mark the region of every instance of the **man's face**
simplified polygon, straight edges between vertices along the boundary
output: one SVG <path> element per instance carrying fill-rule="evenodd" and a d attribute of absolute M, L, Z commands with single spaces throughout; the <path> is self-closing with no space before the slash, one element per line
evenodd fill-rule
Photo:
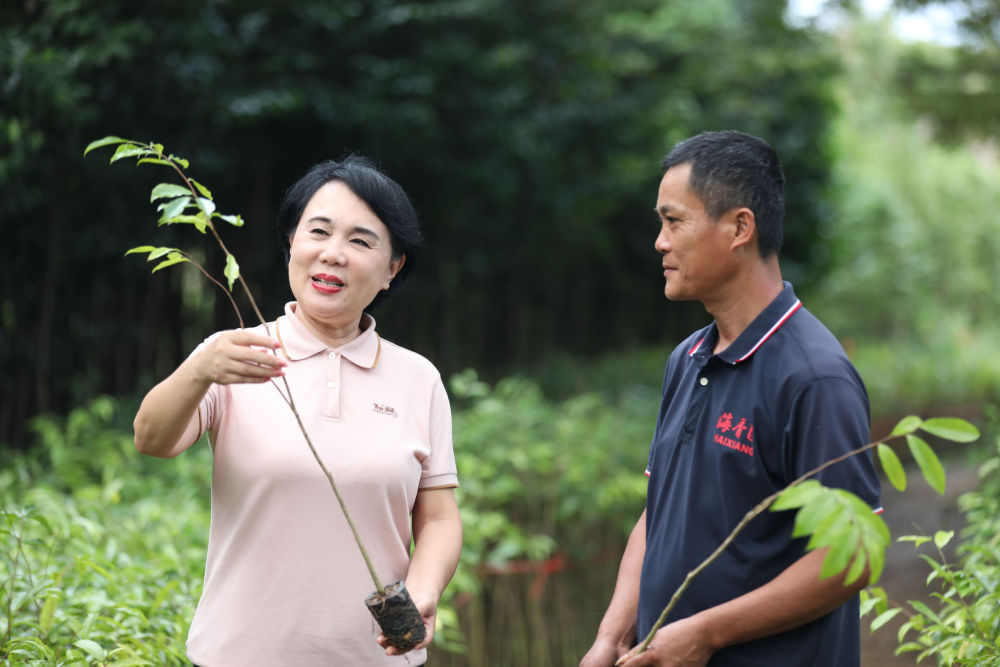
<path fill-rule="evenodd" d="M 662 254 L 665 282 L 664 295 L 671 300 L 686 300 L 711 301 L 719 295 L 726 278 L 732 274 L 733 263 L 731 224 L 726 214 L 715 220 L 711 219 L 702 202 L 689 188 L 690 164 L 681 164 L 668 169 L 660 183 L 656 209 L 661 221 L 661 228 L 653 247 Z"/>

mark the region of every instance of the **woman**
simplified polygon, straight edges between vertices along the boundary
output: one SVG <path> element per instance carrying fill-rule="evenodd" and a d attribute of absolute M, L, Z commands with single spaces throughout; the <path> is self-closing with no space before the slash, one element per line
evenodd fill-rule
<path fill-rule="evenodd" d="M 200 666 L 422 665 L 433 634 L 438 598 L 456 570 L 461 548 L 461 522 L 453 490 L 457 485 L 448 399 L 437 370 L 422 357 L 378 337 L 369 309 L 396 288 L 410 271 L 421 240 L 415 211 L 400 186 L 359 157 L 318 164 L 288 190 L 277 217 L 294 301 L 286 305 L 284 315 L 265 327 L 221 332 L 207 339 L 168 377 L 146 394 L 135 419 L 135 445 L 141 453 L 168 458 L 181 453 L 208 431 L 213 452 L 212 515 L 203 592 L 187 638 L 188 658 Z M 384 585 L 403 579 L 423 618 L 428 638 L 406 656 L 385 644 L 363 601 L 375 588 L 327 480 L 308 449 L 293 414 L 279 392 L 283 387 L 286 378 L 306 429 L 342 494 Z"/>

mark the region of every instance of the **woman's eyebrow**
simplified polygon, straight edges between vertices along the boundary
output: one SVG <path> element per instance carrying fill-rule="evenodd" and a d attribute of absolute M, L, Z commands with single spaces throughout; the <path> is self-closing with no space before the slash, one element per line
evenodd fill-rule
<path fill-rule="evenodd" d="M 378 233 L 371 229 L 360 225 L 356 225 L 351 229 L 351 233 L 357 233 L 372 237 L 374 239 L 380 241 L 381 239 Z M 316 222 L 324 223 L 330 225 L 334 224 L 334 222 L 331 218 L 324 216 L 318 215 L 310 218 L 306 221 L 307 223 Z"/>
<path fill-rule="evenodd" d="M 380 236 L 373 230 L 369 228 L 361 226 L 355 226 L 352 231 L 353 233 L 357 233 L 372 237 L 379 242 L 381 240 Z"/>

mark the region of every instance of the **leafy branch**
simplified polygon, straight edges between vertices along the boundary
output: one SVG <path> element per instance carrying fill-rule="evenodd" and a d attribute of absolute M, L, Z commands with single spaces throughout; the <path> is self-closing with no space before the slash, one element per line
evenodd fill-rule
<path fill-rule="evenodd" d="M 928 604 L 918 600 L 907 600 L 909 608 L 890 600 L 882 587 L 872 587 L 861 594 L 861 616 L 876 612 L 869 628 L 873 634 L 902 613 L 909 617 L 898 629 L 896 654 L 918 651 L 917 662 L 933 654 L 939 664 L 989 666 L 1000 666 L 1000 638 L 996 635 L 1000 622 L 1000 589 L 997 584 L 1000 567 L 1000 550 L 998 546 L 998 503 L 995 484 L 991 487 L 981 485 L 980 490 L 964 494 L 958 499 L 968 524 L 965 537 L 957 550 L 963 554 L 960 564 L 949 563 L 943 550 L 955 536 L 955 531 L 938 531 L 931 537 L 923 535 L 908 535 L 898 538 L 898 542 L 911 542 L 917 549 L 932 540 L 940 561 L 925 554 L 919 556 L 932 568 L 925 584 L 940 581 L 940 590 L 930 594 L 939 602 L 937 612 Z M 1000 469 L 1000 457 L 994 456 L 980 466 L 980 480 Z M 916 638 L 906 639 L 910 632 L 916 632 Z"/>
<path fill-rule="evenodd" d="M 243 320 L 232 294 L 233 286 L 238 282 L 260 324 L 270 333 L 269 328 L 252 293 L 242 276 L 235 256 L 229 251 L 218 232 L 214 221 L 220 220 L 236 227 L 243 227 L 244 221 L 240 215 L 225 215 L 218 212 L 210 190 L 187 174 L 189 160 L 164 152 L 163 144 L 138 142 L 114 136 L 109 136 L 89 143 L 84 152 L 85 157 L 90 151 L 107 146 L 117 146 L 108 163 L 135 157 L 137 165 L 150 164 L 171 167 L 178 175 L 184 184 L 160 183 L 152 188 L 150 203 L 160 202 L 156 209 L 161 212 L 157 225 L 189 224 L 202 234 L 210 233 L 224 254 L 226 261 L 224 270 L 227 286 L 212 277 L 204 267 L 193 259 L 192 255 L 177 248 L 144 246 L 129 249 L 125 254 L 147 253 L 147 261 L 162 260 L 152 269 L 152 273 L 177 264 L 190 263 L 226 294 L 242 327 Z M 358 530 L 331 473 L 320 457 L 303 423 L 286 377 L 282 376 L 284 391 L 272 378 L 271 382 L 290 409 L 314 458 L 326 477 L 351 530 L 377 591 L 381 594 L 385 589 L 380 580 Z"/>
<path fill-rule="evenodd" d="M 798 537 L 811 536 L 806 546 L 807 551 L 828 548 L 821 567 L 821 578 L 827 578 L 848 569 L 844 585 L 850 585 L 860 578 L 867 566 L 869 570 L 869 583 L 874 583 L 882 573 L 890 534 L 884 520 L 856 495 L 842 489 L 831 489 L 810 478 L 832 465 L 874 448 L 891 484 L 902 492 L 906 487 L 906 478 L 900 459 L 885 442 L 903 435 L 927 482 L 942 495 L 945 488 L 945 474 L 943 466 L 931 447 L 914 433 L 919 429 L 943 439 L 958 442 L 971 442 L 979 437 L 979 431 L 966 421 L 954 418 L 933 418 L 925 421 L 913 415 L 901 420 L 889 435 L 830 460 L 801 476 L 782 489 L 768 496 L 748 511 L 722 543 L 701 563 L 688 573 L 638 648 L 637 654 L 644 652 L 693 579 L 717 559 L 751 521 L 766 510 L 778 511 L 798 508 L 792 535 Z"/>

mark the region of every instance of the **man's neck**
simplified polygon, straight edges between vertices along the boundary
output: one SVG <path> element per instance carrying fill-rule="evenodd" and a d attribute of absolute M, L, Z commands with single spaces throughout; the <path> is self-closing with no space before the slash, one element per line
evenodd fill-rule
<path fill-rule="evenodd" d="M 782 277 L 776 256 L 760 262 L 754 262 L 747 270 L 738 274 L 721 290 L 719 297 L 711 302 L 704 302 L 706 310 L 714 317 L 719 335 L 713 353 L 717 354 L 729 347 L 754 320 L 781 292 L 783 288 Z"/>

